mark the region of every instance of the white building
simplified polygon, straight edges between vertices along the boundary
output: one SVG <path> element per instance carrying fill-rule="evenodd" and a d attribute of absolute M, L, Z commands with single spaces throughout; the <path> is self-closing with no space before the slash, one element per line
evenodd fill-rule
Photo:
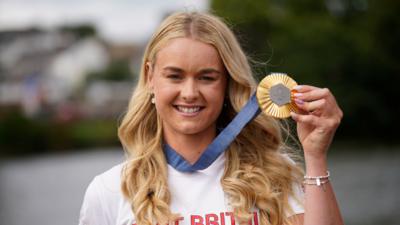
<path fill-rule="evenodd" d="M 34 116 L 39 112 L 44 100 L 45 104 L 56 105 L 65 101 L 76 93 L 77 89 L 81 86 L 87 74 L 103 70 L 107 67 L 110 60 L 106 46 L 99 40 L 93 37 L 78 40 L 68 33 L 52 32 L 46 32 L 35 30 L 27 30 L 29 31 L 9 32 L 0 32 L 0 106 L 20 105 L 27 116 Z"/>

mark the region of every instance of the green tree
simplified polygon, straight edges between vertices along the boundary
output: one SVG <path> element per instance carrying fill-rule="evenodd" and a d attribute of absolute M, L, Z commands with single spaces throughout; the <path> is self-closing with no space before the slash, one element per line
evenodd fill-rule
<path fill-rule="evenodd" d="M 89 82 L 93 80 L 102 80 L 113 81 L 132 80 L 133 78 L 132 73 L 129 64 L 128 60 L 114 60 L 102 71 L 90 73 L 87 77 L 87 81 Z"/>
<path fill-rule="evenodd" d="M 88 37 L 97 36 L 97 31 L 95 27 L 93 25 L 89 24 L 82 24 L 78 25 L 67 25 L 60 27 L 60 30 L 64 32 L 71 33 L 77 37 L 79 39 Z"/>
<path fill-rule="evenodd" d="M 254 63 L 255 73 L 260 78 L 272 71 L 286 72 L 300 83 L 307 83 L 318 86 L 328 87 L 333 91 L 345 113 L 345 118 L 337 135 L 347 138 L 357 138 L 395 140 L 398 122 L 396 115 L 400 114 L 400 107 L 396 107 L 397 97 L 396 89 L 400 81 L 400 54 L 398 42 L 400 38 L 400 2 L 388 0 L 375 1 L 359 0 L 326 1 L 322 0 L 286 0 L 282 1 L 274 0 L 228 0 L 212 0 L 211 5 L 212 10 L 218 15 L 224 18 L 231 24 L 245 50 L 255 61 L 267 62 L 267 66 Z"/>

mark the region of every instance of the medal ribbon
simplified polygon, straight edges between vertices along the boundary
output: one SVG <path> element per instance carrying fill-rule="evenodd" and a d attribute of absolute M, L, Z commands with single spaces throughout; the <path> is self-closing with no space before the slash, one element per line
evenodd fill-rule
<path fill-rule="evenodd" d="M 165 143 L 163 147 L 168 164 L 175 168 L 177 170 L 183 172 L 194 172 L 198 170 L 203 170 L 210 166 L 228 147 L 246 125 L 260 113 L 261 111 L 258 104 L 256 94 L 253 94 L 249 100 L 246 104 L 242 109 L 226 127 L 221 131 L 213 141 L 206 149 L 197 161 L 193 164 L 189 163 L 170 146 Z"/>

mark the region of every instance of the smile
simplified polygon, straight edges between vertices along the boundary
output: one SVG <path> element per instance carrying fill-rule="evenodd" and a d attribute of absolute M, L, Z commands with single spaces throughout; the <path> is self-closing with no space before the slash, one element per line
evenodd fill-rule
<path fill-rule="evenodd" d="M 202 108 L 203 107 L 197 106 L 192 107 L 182 106 L 175 106 L 175 107 L 179 112 L 191 114 L 199 112 Z"/>

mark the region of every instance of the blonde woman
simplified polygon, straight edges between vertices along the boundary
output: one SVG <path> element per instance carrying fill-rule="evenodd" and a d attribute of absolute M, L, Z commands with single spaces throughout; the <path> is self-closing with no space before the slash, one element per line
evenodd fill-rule
<path fill-rule="evenodd" d="M 231 225 L 236 224 L 271 225 L 296 224 L 339 225 L 343 224 L 329 178 L 326 156 L 330 143 L 343 114 L 329 90 L 306 85 L 297 86 L 296 104 L 303 110 L 302 114 L 292 114 L 292 118 L 297 122 L 297 133 L 304 152 L 305 178 L 299 166 L 290 157 L 295 155 L 283 142 L 284 131 L 277 120 L 261 114 L 245 126 L 223 153 L 214 154 L 210 161 L 204 160 L 216 138 L 246 104 L 256 87 L 248 61 L 232 32 L 223 21 L 212 14 L 195 13 L 177 13 L 166 18 L 149 42 L 144 54 L 139 80 L 119 129 L 119 136 L 128 156 L 125 162 L 96 177 L 88 187 L 81 210 L 80 225 L 87 225 L 139 225 L 162 224 L 191 225 Z"/>

